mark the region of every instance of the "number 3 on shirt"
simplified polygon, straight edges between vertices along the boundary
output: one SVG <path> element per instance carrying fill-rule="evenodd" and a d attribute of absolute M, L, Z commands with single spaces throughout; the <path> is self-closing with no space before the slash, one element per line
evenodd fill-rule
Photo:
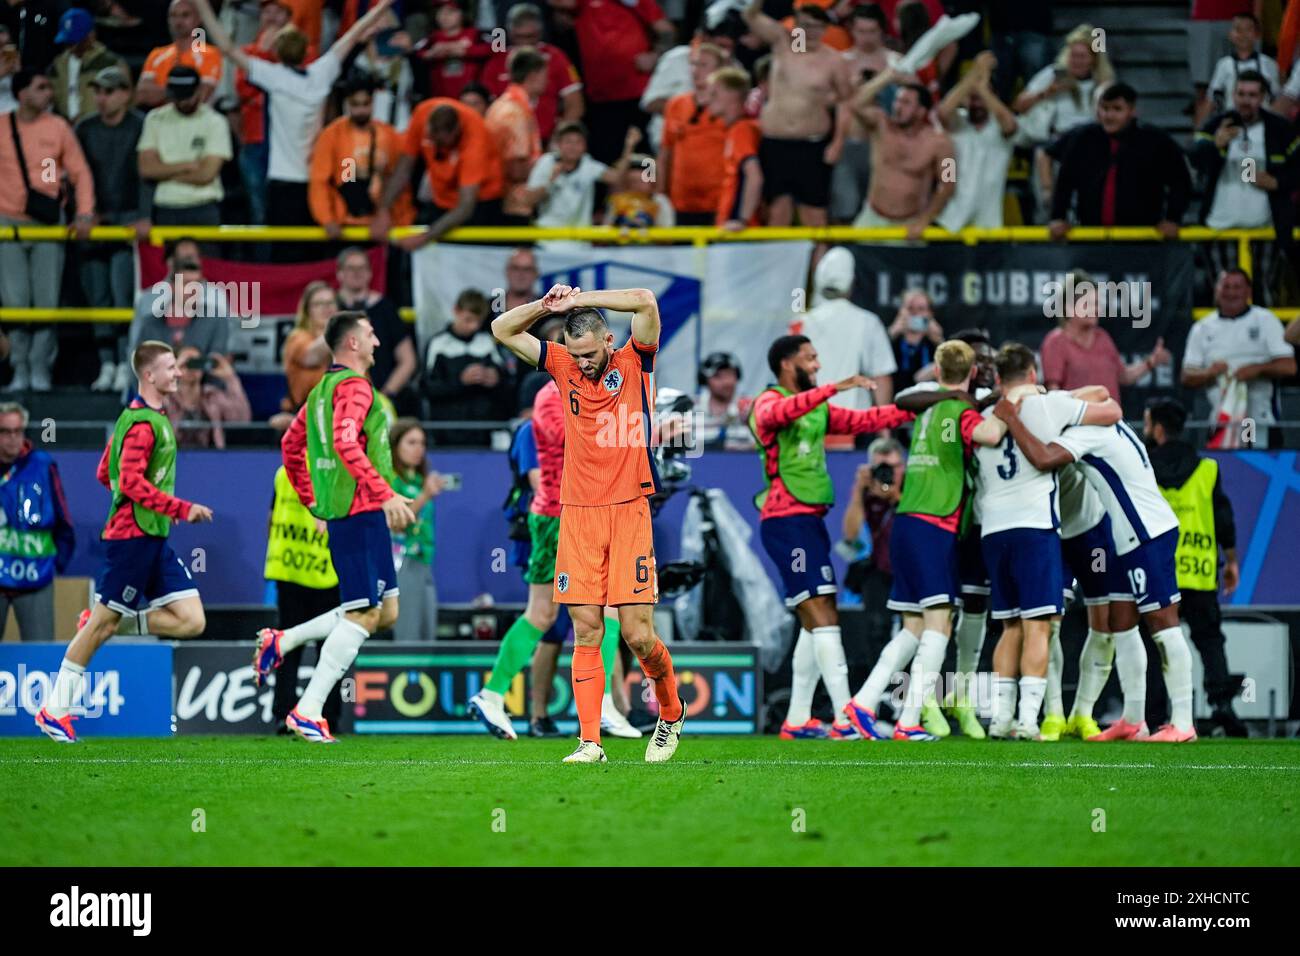
<path fill-rule="evenodd" d="M 1008 433 L 1005 437 L 1003 443 L 1003 451 L 1006 464 L 998 464 L 997 470 L 998 476 L 1004 480 L 1010 480 L 1015 476 L 1018 470 L 1018 459 L 1016 455 L 1013 437 Z"/>

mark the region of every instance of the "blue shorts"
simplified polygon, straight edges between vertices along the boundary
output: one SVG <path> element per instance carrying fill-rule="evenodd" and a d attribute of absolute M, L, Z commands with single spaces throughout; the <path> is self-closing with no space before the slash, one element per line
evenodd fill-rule
<path fill-rule="evenodd" d="M 972 525 L 958 543 L 959 576 L 962 594 L 990 595 L 990 579 L 983 553 L 981 541 L 981 529 L 979 525 Z"/>
<path fill-rule="evenodd" d="M 1174 528 L 1157 537 L 1146 542 L 1119 558 L 1132 598 L 1137 603 L 1139 612 L 1146 613 L 1172 606 L 1180 602 L 1181 598 L 1176 576 L 1176 552 L 1179 535 L 1178 529 Z"/>
<path fill-rule="evenodd" d="M 1014 528 L 983 536 L 982 546 L 991 581 L 991 614 L 994 619 L 1037 618 L 1063 613 L 1063 566 L 1059 536 L 1054 529 Z"/>
<path fill-rule="evenodd" d="M 792 516 L 767 518 L 760 521 L 760 538 L 767 553 L 777 568 L 784 586 L 786 606 L 793 608 L 816 595 L 832 595 L 838 592 L 831 560 L 831 544 L 823 517 L 809 514 L 797 514 Z"/>
<path fill-rule="evenodd" d="M 563 645 L 572 627 L 571 619 L 566 606 L 560 604 L 555 624 L 543 634 L 539 640 L 543 643 Z"/>
<path fill-rule="evenodd" d="M 889 549 L 893 575 L 892 589 L 886 606 L 891 610 L 918 613 L 928 607 L 959 604 L 960 582 L 958 559 L 958 540 L 956 534 L 912 515 L 896 515 L 892 526 Z"/>
<path fill-rule="evenodd" d="M 1091 529 L 1079 535 L 1061 541 L 1061 549 L 1066 567 L 1076 580 L 1085 604 L 1089 606 L 1106 604 L 1114 600 L 1131 601 L 1130 591 L 1120 559 L 1116 557 L 1109 515 L 1104 515 L 1101 521 Z"/>
<path fill-rule="evenodd" d="M 329 547 L 332 562 L 339 580 L 340 607 L 345 611 L 358 610 L 381 605 L 382 601 L 399 593 L 393 555 L 393 545 L 384 512 L 372 511 L 328 521 Z"/>
<path fill-rule="evenodd" d="M 140 608 L 153 609 L 199 593 L 189 570 L 171 548 L 166 538 L 145 536 L 134 538 L 104 541 L 105 561 L 96 582 L 95 600 L 120 614 L 130 613 Z"/>

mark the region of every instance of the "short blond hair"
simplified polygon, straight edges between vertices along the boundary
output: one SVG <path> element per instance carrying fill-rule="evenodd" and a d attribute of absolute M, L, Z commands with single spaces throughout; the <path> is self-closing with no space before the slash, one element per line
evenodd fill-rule
<path fill-rule="evenodd" d="M 165 353 L 175 355 L 174 349 L 167 343 L 156 340 L 147 340 L 140 343 L 134 351 L 132 359 L 132 367 L 137 377 L 142 376 L 144 370 L 150 367 L 157 358 Z"/>
<path fill-rule="evenodd" d="M 748 73 L 737 67 L 724 67 L 713 72 L 708 79 L 710 83 L 744 96 L 750 92 L 751 82 Z"/>
<path fill-rule="evenodd" d="M 971 346 L 963 341 L 954 339 L 941 342 L 935 354 L 935 363 L 939 372 L 939 382 L 944 385 L 958 385 L 966 383 L 975 360 L 975 353 Z"/>

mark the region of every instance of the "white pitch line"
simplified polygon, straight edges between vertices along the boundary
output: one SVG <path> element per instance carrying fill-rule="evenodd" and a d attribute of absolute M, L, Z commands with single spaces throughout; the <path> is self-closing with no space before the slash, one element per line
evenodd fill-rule
<path fill-rule="evenodd" d="M 1022 769 L 1149 770 L 1180 770 L 1204 772 L 1247 771 L 1272 772 L 1300 772 L 1300 765 L 1109 763 L 1105 762 L 1025 762 L 909 760 L 787 760 L 717 759 L 703 760 L 677 759 L 672 765 L 719 767 L 792 767 L 837 768 L 841 767 Z M 0 765 L 30 766 L 35 765 L 170 765 L 179 767 L 197 765 L 230 766 L 280 766 L 297 768 L 346 766 L 359 767 L 544 766 L 558 761 L 447 758 L 443 759 L 385 759 L 361 760 L 332 758 L 295 760 L 276 757 L 254 758 L 183 757 L 167 758 L 102 758 L 96 757 L 61 759 L 46 757 L 0 758 Z M 643 761 L 629 760 L 617 765 L 626 766 L 645 766 Z"/>

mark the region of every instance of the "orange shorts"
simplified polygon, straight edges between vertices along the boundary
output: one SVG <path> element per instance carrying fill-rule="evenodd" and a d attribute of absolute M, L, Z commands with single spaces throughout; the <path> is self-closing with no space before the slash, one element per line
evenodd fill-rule
<path fill-rule="evenodd" d="M 564 505 L 561 514 L 553 596 L 556 603 L 574 605 L 656 604 L 659 596 L 648 498 L 642 497 L 613 505 L 589 506 Z"/>

